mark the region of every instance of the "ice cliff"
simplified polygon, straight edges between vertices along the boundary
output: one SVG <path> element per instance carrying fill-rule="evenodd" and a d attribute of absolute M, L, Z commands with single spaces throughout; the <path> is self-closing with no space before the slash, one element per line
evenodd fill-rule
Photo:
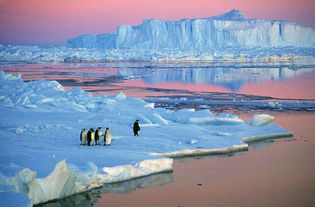
<path fill-rule="evenodd" d="M 181 49 L 185 50 L 190 49 L 204 50 L 215 49 L 229 48 L 284 47 L 290 46 L 311 48 L 315 46 L 315 31 L 314 29 L 298 25 L 290 22 L 278 20 L 248 19 L 238 10 L 233 10 L 229 12 L 218 16 L 206 18 L 186 19 L 178 21 L 166 21 L 151 19 L 142 21 L 144 22 L 138 26 L 122 25 L 117 27 L 117 34 L 101 34 L 97 35 L 87 34 L 68 40 L 67 47 L 78 48 L 104 48 L 108 49 L 112 48 L 121 49 Z"/>

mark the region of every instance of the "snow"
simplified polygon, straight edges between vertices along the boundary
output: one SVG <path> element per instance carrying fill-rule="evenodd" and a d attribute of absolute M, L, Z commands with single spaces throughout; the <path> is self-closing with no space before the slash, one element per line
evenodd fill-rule
<path fill-rule="evenodd" d="M 0 192 L 1 204 L 8 207 L 15 196 L 17 203 L 13 206 L 25 206 L 26 201 L 35 204 L 64 197 L 109 183 L 118 182 L 145 176 L 161 172 L 172 171 L 172 157 L 221 153 L 246 150 L 248 146 L 241 141 L 244 137 L 253 137 L 272 136 L 289 133 L 276 124 L 271 123 L 258 126 L 252 126 L 250 121 L 245 121 L 232 114 L 222 114 L 216 115 L 207 110 L 184 109 L 176 111 L 172 111 L 161 108 L 155 108 L 153 104 L 148 103 L 143 100 L 126 96 L 122 93 L 115 95 L 106 95 L 94 96 L 78 88 L 66 91 L 57 81 L 47 81 L 43 80 L 26 82 L 22 80 L 20 75 L 14 76 L 0 72 L 0 109 L 1 113 L 0 122 L 0 139 L 3 147 L 0 152 Z M 98 127 L 109 128 L 112 135 L 112 141 L 111 146 L 98 145 L 94 146 L 80 146 L 80 133 L 82 128 L 89 129 Z M 140 120 L 140 136 L 133 136 L 132 127 L 133 121 Z"/>
<path fill-rule="evenodd" d="M 267 48 L 276 47 L 286 47 L 290 46 L 311 48 L 315 48 L 315 29 L 302 26 L 290 22 L 278 20 L 248 19 L 238 10 L 232 10 L 229 12 L 215 17 L 191 19 L 185 19 L 177 21 L 165 21 L 153 19 L 144 20 L 142 24 L 137 26 L 121 25 L 117 27 L 117 34 L 83 35 L 76 38 L 69 39 L 68 46 L 74 48 L 84 47 L 87 48 L 96 48 L 137 49 L 176 49 L 185 50 L 189 49 L 206 50 L 216 48 L 252 48 L 263 47 Z"/>

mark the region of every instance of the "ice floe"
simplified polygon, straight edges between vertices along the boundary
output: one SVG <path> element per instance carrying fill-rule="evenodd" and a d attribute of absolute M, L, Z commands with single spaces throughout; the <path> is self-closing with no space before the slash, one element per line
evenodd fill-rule
<path fill-rule="evenodd" d="M 16 197 L 16 206 L 23 206 L 28 199 L 33 204 L 41 203 L 60 198 L 101 186 L 105 183 L 119 182 L 158 173 L 172 170 L 173 157 L 198 155 L 222 154 L 246 150 L 248 146 L 241 140 L 246 137 L 280 136 L 289 132 L 277 125 L 265 120 L 271 120 L 267 116 L 257 119 L 264 124 L 253 125 L 249 121 L 245 121 L 232 114 L 222 114 L 216 115 L 207 110 L 184 109 L 176 111 L 167 110 L 162 108 L 155 108 L 154 104 L 147 103 L 143 100 L 126 96 L 122 93 L 115 95 L 106 95 L 94 96 L 80 89 L 65 90 L 57 81 L 36 81 L 24 82 L 19 75 L 14 76 L 0 72 L 0 124 L 0 140 L 3 146 L 0 152 L 0 197 L 4 199 L 3 203 L 12 203 L 12 197 Z M 97 128 L 102 126 L 102 131 L 109 127 L 112 134 L 112 146 L 81 146 L 79 136 L 81 129 Z M 140 136 L 133 136 L 132 125 L 136 119 L 140 120 Z M 19 193 L 26 195 L 22 200 Z"/>

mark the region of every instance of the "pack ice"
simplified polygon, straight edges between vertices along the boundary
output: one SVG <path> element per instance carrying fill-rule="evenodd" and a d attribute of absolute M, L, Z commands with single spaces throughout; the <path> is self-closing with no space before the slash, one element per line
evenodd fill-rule
<path fill-rule="evenodd" d="M 251 141 L 260 137 L 267 137 L 290 133 L 276 124 L 271 123 L 274 117 L 267 115 L 255 116 L 253 121 L 245 121 L 232 114 L 222 114 L 216 115 L 207 110 L 196 111 L 192 109 L 185 109 L 173 111 L 155 107 L 138 98 L 127 97 L 122 93 L 115 96 L 111 95 L 94 96 L 78 88 L 66 90 L 56 81 L 47 81 L 43 80 L 24 82 L 20 75 L 11 75 L 0 71 L 0 103 L 1 117 L 0 138 L 2 147 L 0 153 L 0 197 L 2 206 L 24 206 L 30 204 L 37 204 L 60 198 L 101 186 L 105 183 L 119 182 L 152 174 L 172 170 L 173 157 L 225 153 L 247 149 L 247 145 L 241 141 L 244 137 Z M 113 136 L 111 146 L 80 146 L 79 134 L 82 128 L 88 129 L 98 127 L 109 128 Z M 132 125 L 136 119 L 140 120 L 141 131 L 139 136 L 133 136 Z"/>
<path fill-rule="evenodd" d="M 251 48 L 262 47 L 266 48 L 277 47 L 286 47 L 288 46 L 308 48 L 315 47 L 315 30 L 311 28 L 298 25 L 290 22 L 278 20 L 248 19 L 238 10 L 231 10 L 230 12 L 217 16 L 207 18 L 185 19 L 177 21 L 167 21 L 152 19 L 144 20 L 143 23 L 137 26 L 123 25 L 117 27 L 117 33 L 113 34 L 97 34 L 99 35 L 85 34 L 75 38 L 69 39 L 67 45 L 74 48 L 94 48 L 141 49 L 191 49 L 204 50 L 224 48 Z"/>

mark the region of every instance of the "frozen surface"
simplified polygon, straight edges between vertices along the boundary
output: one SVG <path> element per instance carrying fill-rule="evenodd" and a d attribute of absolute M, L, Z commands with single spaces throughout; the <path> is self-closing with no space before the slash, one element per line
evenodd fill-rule
<path fill-rule="evenodd" d="M 68 40 L 68 47 L 105 48 L 130 49 L 189 49 L 206 50 L 216 48 L 229 48 L 284 47 L 290 46 L 297 47 L 315 47 L 315 31 L 314 29 L 298 25 L 290 22 L 278 20 L 248 19 L 238 10 L 233 10 L 229 12 L 215 17 L 192 19 L 185 19 L 178 21 L 165 21 L 153 19 L 144 20 L 142 24 L 137 26 L 123 25 L 117 27 L 117 34 L 84 35 Z"/>
<path fill-rule="evenodd" d="M 218 61 L 223 62 L 234 62 L 241 63 L 252 62 L 265 64 L 290 63 L 311 65 L 315 64 L 315 48 L 288 47 L 268 48 L 223 48 L 219 49 L 215 48 L 210 48 L 206 50 L 188 49 L 183 50 L 181 49 L 115 49 L 93 48 L 68 48 L 64 46 L 47 47 L 33 46 L 6 46 L 0 45 L 0 62 L 17 62 L 38 63 L 83 62 L 168 62 L 192 62 L 196 61 L 207 62 L 214 62 Z"/>
<path fill-rule="evenodd" d="M 17 199 L 24 200 L 18 203 L 24 206 L 26 200 L 31 199 L 33 204 L 44 202 L 49 200 L 63 197 L 108 183 L 121 181 L 152 174 L 172 170 L 172 159 L 159 157 L 166 153 L 180 151 L 184 155 L 194 154 L 198 150 L 225 149 L 237 145 L 243 144 L 241 139 L 245 137 L 288 133 L 285 129 L 271 123 L 260 126 L 252 126 L 249 122 L 241 120 L 237 116 L 229 114 L 214 115 L 208 110 L 196 111 L 192 109 L 185 109 L 177 111 L 171 111 L 160 108 L 154 108 L 154 104 L 149 104 L 140 99 L 128 97 L 121 93 L 115 96 L 110 95 L 94 96 L 78 88 L 66 91 L 57 81 L 39 81 L 23 82 L 20 76 L 14 76 L 0 72 L 0 108 L 1 112 L 0 123 L 0 138 L 3 147 L 0 152 L 0 198 L 4 204 L 11 202 L 3 195 L 9 193 L 8 199 L 17 195 Z M 81 146 L 79 136 L 81 129 L 97 128 L 102 126 L 102 133 L 107 126 L 111 130 L 112 142 L 111 146 Z M 141 131 L 138 137 L 133 136 L 132 125 L 136 118 L 140 120 Z M 18 194 L 14 192 L 19 192 L 25 195 L 25 199 Z M 155 157 L 150 153 L 162 153 Z"/>
<path fill-rule="evenodd" d="M 167 97 L 151 97 L 146 99 L 147 102 L 154 102 L 157 106 L 162 105 L 165 107 L 175 105 L 173 104 L 180 105 L 186 105 L 199 106 L 200 109 L 204 109 L 215 106 L 229 106 L 236 107 L 243 110 L 255 109 L 272 110 L 278 111 L 291 110 L 300 110 L 315 111 L 315 104 L 313 100 L 285 100 L 280 102 L 276 101 L 264 101 L 246 100 L 244 96 L 245 101 L 241 99 L 239 100 L 230 100 L 224 99 L 220 100 L 216 99 L 212 99 L 196 96 L 199 98 L 191 99 L 193 98 L 188 98 L 184 96 L 172 97 Z M 209 118 L 212 119 L 214 118 Z"/>

